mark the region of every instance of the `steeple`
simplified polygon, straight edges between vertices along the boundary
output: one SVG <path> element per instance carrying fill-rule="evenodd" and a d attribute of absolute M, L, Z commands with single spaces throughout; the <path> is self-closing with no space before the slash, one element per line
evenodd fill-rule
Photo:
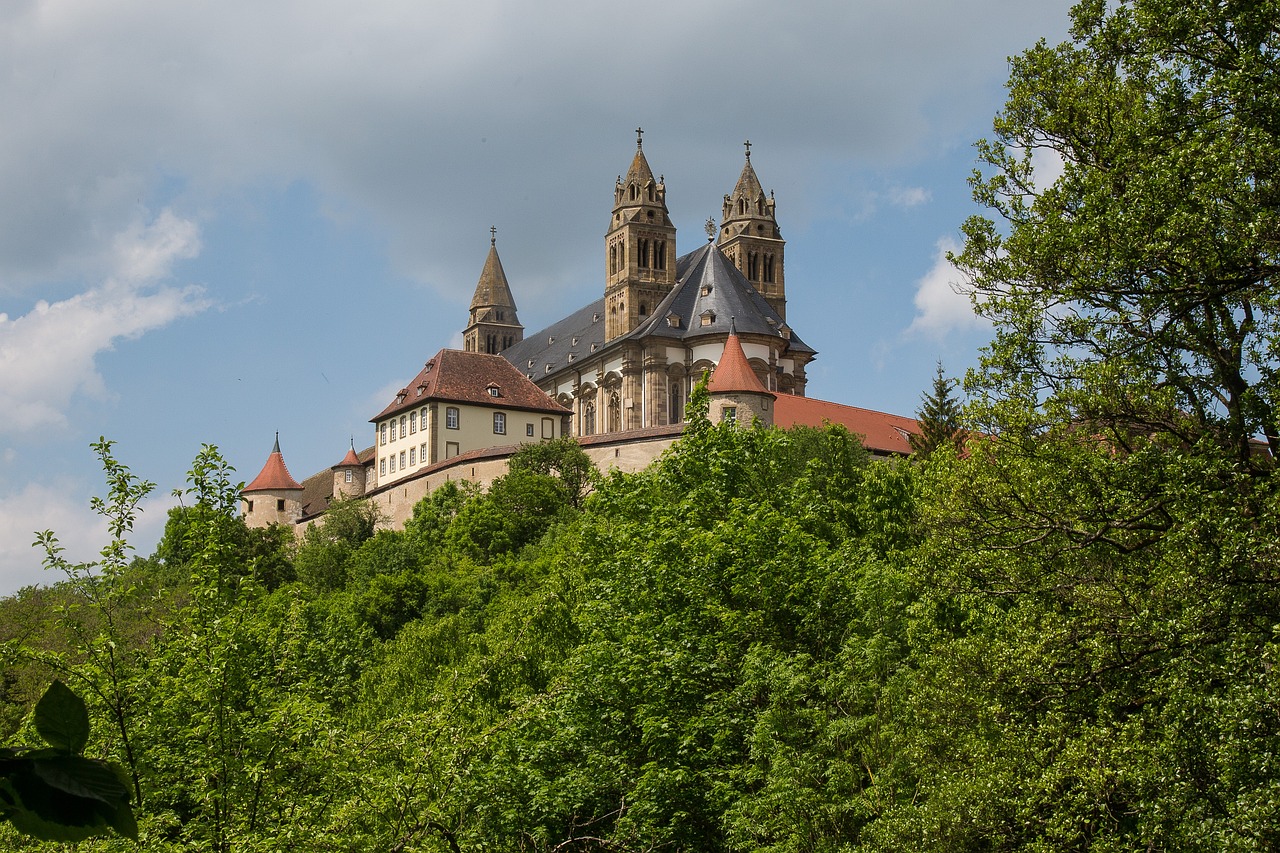
<path fill-rule="evenodd" d="M 519 323 L 516 306 L 496 248 L 496 228 L 491 228 L 491 244 L 485 263 L 470 304 L 469 323 L 464 332 L 464 350 L 496 354 L 523 339 L 523 326 Z"/>
<path fill-rule="evenodd" d="M 605 340 L 611 340 L 633 330 L 675 285 L 675 228 L 671 221 L 665 199 L 665 184 L 661 176 L 655 180 L 643 150 L 643 130 L 637 128 L 637 148 L 625 179 L 620 177 L 616 180 L 611 224 L 606 235 L 606 313 Z"/>
<path fill-rule="evenodd" d="M 272 450 L 259 474 L 242 492 L 244 520 L 247 526 L 262 527 L 277 523 L 291 524 L 297 521 L 301 514 L 303 487 L 290 474 L 283 460 L 277 431 Z"/>
<path fill-rule="evenodd" d="M 722 219 L 718 244 L 722 250 L 781 317 L 785 319 L 784 245 L 775 217 L 775 203 L 772 194 L 766 195 L 751 163 L 751 143 L 747 140 L 745 163 L 732 193 L 724 196 Z"/>

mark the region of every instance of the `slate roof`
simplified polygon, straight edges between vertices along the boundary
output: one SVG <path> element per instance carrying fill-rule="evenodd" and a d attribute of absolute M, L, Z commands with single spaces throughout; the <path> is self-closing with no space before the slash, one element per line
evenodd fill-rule
<path fill-rule="evenodd" d="M 531 382 L 506 359 L 499 355 L 443 349 L 430 359 L 414 378 L 371 422 L 375 422 L 396 413 L 409 410 L 432 400 L 464 403 L 559 415 L 568 414 L 569 410 L 557 403 Z M 497 396 L 490 394 L 489 387 L 497 387 Z"/>
<path fill-rule="evenodd" d="M 273 490 L 294 490 L 303 488 L 289 473 L 282 456 L 277 435 L 273 449 L 262 469 L 252 482 L 244 488 L 242 493 Z"/>
<path fill-rule="evenodd" d="M 810 398 L 781 393 L 776 399 L 774 414 L 775 427 L 786 428 L 799 425 L 821 427 L 828 423 L 842 425 L 852 433 L 862 436 L 864 446 L 873 453 L 907 455 L 911 452 L 909 434 L 920 432 L 916 419 Z"/>
<path fill-rule="evenodd" d="M 597 300 L 545 329 L 530 335 L 502 352 L 502 356 L 535 381 L 563 370 L 575 362 L 627 341 L 645 337 L 659 337 L 681 342 L 724 335 L 735 325 L 739 334 L 781 336 L 785 323 L 715 244 L 708 243 L 677 260 L 677 284 L 645 321 L 629 333 L 605 344 L 604 337 L 604 298 Z M 790 332 L 788 351 L 813 355 L 817 352 Z M 704 313 L 715 318 L 707 325 L 701 325 Z M 670 317 L 678 318 L 678 325 L 671 325 Z"/>

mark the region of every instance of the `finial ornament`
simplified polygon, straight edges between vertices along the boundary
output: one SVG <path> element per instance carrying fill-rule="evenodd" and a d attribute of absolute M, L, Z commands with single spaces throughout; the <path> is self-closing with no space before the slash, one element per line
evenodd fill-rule
<path fill-rule="evenodd" d="M 714 238 L 716 230 L 716 225 L 713 218 L 709 217 L 706 221 L 704 227 L 708 238 L 708 242 L 712 241 Z"/>
<path fill-rule="evenodd" d="M 744 144 L 746 151 L 746 159 L 750 160 L 751 152 L 751 148 L 752 144 L 749 140 L 745 140 Z"/>
<path fill-rule="evenodd" d="M 491 246 L 496 246 L 496 226 L 491 226 L 490 230 L 491 234 Z"/>
<path fill-rule="evenodd" d="M 637 135 L 637 147 L 641 149 L 642 145 L 643 130 L 641 127 L 637 127 L 636 131 Z"/>

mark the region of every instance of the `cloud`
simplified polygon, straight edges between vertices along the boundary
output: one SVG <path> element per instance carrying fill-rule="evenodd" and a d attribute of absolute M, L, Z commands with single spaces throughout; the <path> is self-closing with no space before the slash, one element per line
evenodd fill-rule
<path fill-rule="evenodd" d="M 204 309 L 209 304 L 197 287 L 153 286 L 154 281 L 169 274 L 175 260 L 192 257 L 200 250 L 196 225 L 165 210 L 151 224 L 135 224 L 112 240 L 114 272 L 100 285 L 58 302 L 39 301 L 30 312 L 14 319 L 0 313 L 0 411 L 6 412 L 0 431 L 18 433 L 64 424 L 66 407 L 76 394 L 102 395 L 105 390 L 95 363 L 99 353 L 112 349 L 118 340 L 132 338 Z"/>
<path fill-rule="evenodd" d="M 890 204 L 904 208 L 912 208 L 928 202 L 933 196 L 928 189 L 921 187 L 895 187 L 887 193 Z"/>
<path fill-rule="evenodd" d="M 1032 151 L 1031 160 L 1037 188 L 1042 190 L 1052 185 L 1064 173 L 1065 163 L 1061 155 L 1055 150 L 1051 148 L 1037 148 Z"/>
<path fill-rule="evenodd" d="M 907 335 L 920 334 L 942 339 L 949 331 L 987 328 L 987 321 L 974 314 L 968 295 L 958 290 L 963 287 L 963 275 L 947 260 L 947 252 L 958 252 L 961 247 L 953 238 L 945 237 L 938 241 L 936 258 L 933 267 L 918 281 L 914 301 L 917 311 L 915 318 L 906 331 Z"/>

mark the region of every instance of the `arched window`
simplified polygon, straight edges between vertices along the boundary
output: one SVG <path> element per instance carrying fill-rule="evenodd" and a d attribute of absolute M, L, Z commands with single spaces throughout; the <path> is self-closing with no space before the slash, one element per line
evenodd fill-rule
<path fill-rule="evenodd" d="M 658 240 L 654 242 L 654 267 L 659 270 L 665 270 L 665 241 Z"/>
<path fill-rule="evenodd" d="M 596 408 L 594 400 L 587 400 L 582 407 L 582 435 L 587 436 L 595 435 L 596 425 Z"/>
<path fill-rule="evenodd" d="M 770 253 L 766 253 L 764 257 L 764 275 L 763 280 L 768 283 L 774 282 L 774 256 Z"/>
<path fill-rule="evenodd" d="M 683 396 L 679 381 L 673 379 L 670 384 L 669 397 L 668 424 L 682 423 L 683 419 Z"/>
<path fill-rule="evenodd" d="M 748 279 L 752 281 L 759 281 L 759 252 L 749 252 L 747 257 L 748 263 Z"/>
<path fill-rule="evenodd" d="M 615 391 L 610 394 L 608 404 L 608 432 L 616 432 L 621 431 L 621 401 L 618 393 Z"/>
<path fill-rule="evenodd" d="M 637 262 L 639 267 L 643 269 L 649 267 L 649 241 L 646 239 L 640 239 L 638 242 Z"/>

